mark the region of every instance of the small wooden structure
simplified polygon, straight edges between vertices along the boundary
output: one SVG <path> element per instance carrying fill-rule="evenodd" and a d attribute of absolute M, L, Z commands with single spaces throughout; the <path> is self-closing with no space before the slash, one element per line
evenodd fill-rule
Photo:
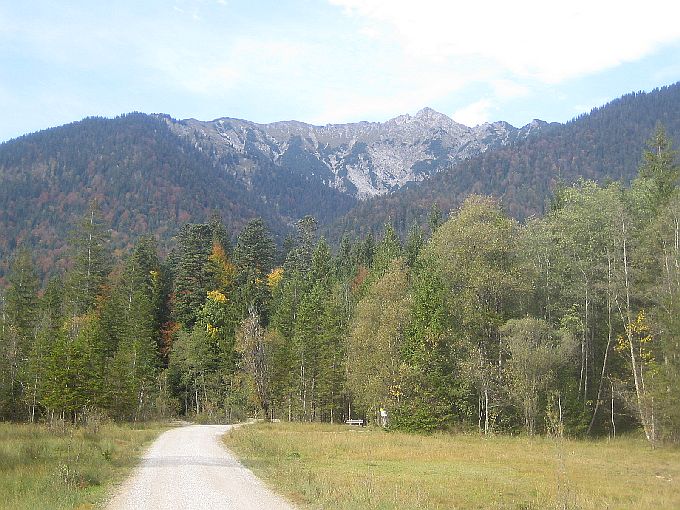
<path fill-rule="evenodd" d="M 349 419 L 344 422 L 348 425 L 351 425 L 364 426 L 364 420 L 362 419 Z"/>

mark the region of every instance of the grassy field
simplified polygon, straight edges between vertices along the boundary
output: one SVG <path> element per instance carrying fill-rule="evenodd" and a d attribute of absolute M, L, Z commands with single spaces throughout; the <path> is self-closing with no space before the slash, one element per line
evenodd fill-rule
<path fill-rule="evenodd" d="M 137 462 L 143 450 L 168 425 L 152 424 L 127 425 L 105 424 L 96 429 L 86 428 L 49 430 L 46 426 L 36 425 L 0 423 L 0 509 L 25 510 L 89 509 L 95 508 L 105 500 L 114 483 L 123 479 Z"/>
<path fill-rule="evenodd" d="M 487 438 L 472 434 L 421 436 L 342 426 L 289 424 L 279 423 L 241 427 L 225 436 L 224 441 L 253 471 L 302 508 L 365 509 L 546 509 L 680 509 L 680 448 L 651 449 L 642 439 L 626 438 L 612 440 L 584 441 L 502 436 Z"/>

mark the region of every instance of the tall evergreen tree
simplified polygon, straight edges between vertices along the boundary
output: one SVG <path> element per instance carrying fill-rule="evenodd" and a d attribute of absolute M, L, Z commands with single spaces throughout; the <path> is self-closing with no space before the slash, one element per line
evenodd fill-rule
<path fill-rule="evenodd" d="M 22 401 L 27 385 L 25 372 L 27 368 L 26 360 L 35 336 L 38 298 L 37 294 L 39 282 L 30 254 L 27 249 L 21 248 L 16 252 L 8 277 L 9 285 L 5 294 L 3 312 L 3 332 L 0 338 L 6 373 L 2 385 L 0 398 L 5 404 L 4 414 L 11 418 L 18 418 L 22 410 Z"/>
<path fill-rule="evenodd" d="M 73 266 L 69 273 L 68 284 L 69 307 L 72 314 L 77 315 L 83 314 L 94 307 L 97 297 L 101 295 L 106 278 L 111 268 L 111 259 L 108 247 L 109 236 L 101 210 L 97 202 L 92 201 L 87 213 L 73 233 L 71 239 L 71 245 Z"/>
<path fill-rule="evenodd" d="M 268 299 L 268 289 L 266 283 L 267 276 L 273 267 L 275 252 L 275 245 L 267 227 L 260 217 L 249 222 L 239 234 L 234 252 L 234 262 L 236 266 L 236 281 L 239 287 L 239 300 L 242 314 L 244 317 L 252 306 L 265 325 L 268 321 L 268 314 L 265 306 Z"/>
<path fill-rule="evenodd" d="M 387 224 L 384 229 L 383 236 L 376 248 L 372 267 L 374 274 L 378 277 L 382 276 L 389 265 L 390 265 L 391 261 L 401 256 L 402 252 L 401 242 L 394 229 L 391 224 Z"/>
<path fill-rule="evenodd" d="M 680 174 L 680 167 L 676 160 L 678 152 L 672 149 L 672 144 L 666 134 L 665 127 L 658 125 L 654 134 L 647 144 L 648 148 L 643 152 L 643 162 L 639 171 L 640 178 L 648 180 L 652 183 L 652 195 L 650 199 L 657 210 L 661 210 L 667 203 L 670 197 L 676 188 Z"/>
<path fill-rule="evenodd" d="M 214 287 L 214 279 L 208 264 L 213 245 L 213 231 L 209 224 L 188 224 L 182 227 L 178 236 L 178 244 L 176 264 L 174 270 L 174 315 L 177 321 L 189 328 L 195 323 L 198 310 L 203 306 L 208 292 Z"/>
<path fill-rule="evenodd" d="M 411 290 L 412 294 L 411 320 L 405 332 L 404 343 L 401 350 L 403 381 L 401 391 L 402 395 L 391 422 L 395 427 L 410 430 L 432 430 L 444 427 L 455 419 L 461 420 L 468 416 L 467 391 L 462 373 L 461 363 L 466 353 L 465 346 L 452 329 L 452 315 L 448 295 L 440 270 L 431 258 L 420 257 L 413 271 Z"/>

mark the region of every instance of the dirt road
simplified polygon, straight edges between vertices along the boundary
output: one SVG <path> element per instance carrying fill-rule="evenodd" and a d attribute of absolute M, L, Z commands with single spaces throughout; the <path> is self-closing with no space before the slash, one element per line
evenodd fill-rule
<path fill-rule="evenodd" d="M 120 488 L 107 507 L 108 510 L 188 510 L 192 509 L 209 510 L 227 509 L 232 510 L 293 510 L 292 506 L 266 488 L 251 472 L 241 465 L 221 443 L 219 438 L 232 426 L 224 425 L 193 425 L 173 429 L 162 434 L 153 444 L 144 457 L 142 463 L 131 477 Z"/>

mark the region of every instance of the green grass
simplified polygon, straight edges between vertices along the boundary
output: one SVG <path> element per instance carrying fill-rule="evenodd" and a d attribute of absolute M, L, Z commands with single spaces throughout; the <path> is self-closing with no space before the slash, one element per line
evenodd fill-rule
<path fill-rule="evenodd" d="M 114 483 L 121 481 L 137 463 L 145 447 L 163 430 L 169 426 L 155 423 L 127 425 L 103 424 L 96 430 L 89 428 L 73 428 L 52 430 L 42 425 L 0 423 L 0 509 L 26 510 L 89 509 L 101 505 L 109 494 Z"/>
<path fill-rule="evenodd" d="M 501 436 L 486 438 L 473 434 L 423 436 L 341 426 L 289 424 L 279 423 L 248 426 L 236 429 L 225 436 L 224 441 L 255 473 L 302 508 L 364 509 L 542 509 L 680 509 L 680 448 L 651 449 L 644 440 L 637 438 L 589 441 Z"/>

